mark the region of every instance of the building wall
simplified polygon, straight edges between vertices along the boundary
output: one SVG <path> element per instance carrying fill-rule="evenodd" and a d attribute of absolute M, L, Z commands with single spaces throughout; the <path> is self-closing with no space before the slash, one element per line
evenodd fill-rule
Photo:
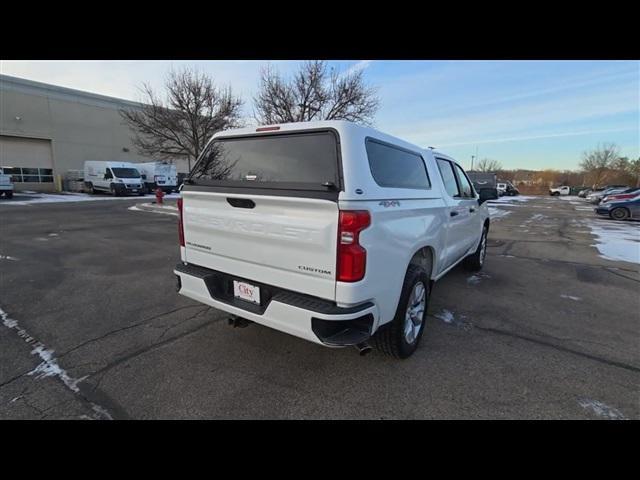
<path fill-rule="evenodd" d="M 21 164 L 30 160 L 23 155 L 15 158 L 8 158 L 11 149 L 6 145 L 15 143 L 15 137 L 46 140 L 50 143 L 53 174 L 64 177 L 67 170 L 82 170 L 86 160 L 145 162 L 159 160 L 138 154 L 131 140 L 133 133 L 124 122 L 119 113 L 120 108 L 137 108 L 139 104 L 120 99 L 30 81 L 0 74 L 0 147 L 4 152 L 1 157 L 3 162 L 14 162 L 3 166 L 24 167 L 38 167 L 34 165 Z M 178 157 L 175 161 L 179 172 L 186 172 L 188 162 Z M 48 190 L 50 186 L 43 185 L 43 190 Z M 24 187 L 16 185 L 18 189 Z"/>

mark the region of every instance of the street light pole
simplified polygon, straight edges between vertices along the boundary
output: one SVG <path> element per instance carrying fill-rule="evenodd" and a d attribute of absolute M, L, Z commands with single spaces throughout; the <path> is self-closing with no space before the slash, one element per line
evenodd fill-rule
<path fill-rule="evenodd" d="M 474 157 L 474 155 L 472 155 L 471 158 L 471 166 L 470 170 L 473 171 Z"/>

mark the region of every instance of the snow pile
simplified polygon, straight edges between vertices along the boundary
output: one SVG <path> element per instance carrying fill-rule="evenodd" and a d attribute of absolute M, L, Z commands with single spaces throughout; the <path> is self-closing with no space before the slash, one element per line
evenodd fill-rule
<path fill-rule="evenodd" d="M 636 223 L 614 223 L 610 221 L 594 220 L 586 222 L 592 233 L 596 238 L 596 244 L 592 245 L 598 249 L 601 257 L 609 260 L 630 262 L 640 264 L 640 226 Z"/>

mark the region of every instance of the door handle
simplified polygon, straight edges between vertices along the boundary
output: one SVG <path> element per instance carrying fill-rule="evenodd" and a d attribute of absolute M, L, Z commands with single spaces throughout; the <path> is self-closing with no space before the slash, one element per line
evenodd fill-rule
<path fill-rule="evenodd" d="M 451 211 L 450 214 L 451 217 L 457 216 L 460 213 L 456 211 Z"/>
<path fill-rule="evenodd" d="M 255 207 L 255 203 L 254 201 L 250 199 L 236 198 L 227 198 L 227 202 L 232 206 L 238 208 L 246 208 L 251 209 Z"/>

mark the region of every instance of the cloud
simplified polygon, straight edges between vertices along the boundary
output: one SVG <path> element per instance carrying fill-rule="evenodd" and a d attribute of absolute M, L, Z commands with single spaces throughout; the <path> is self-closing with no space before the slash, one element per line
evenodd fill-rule
<path fill-rule="evenodd" d="M 365 69 L 369 68 L 373 61 L 371 60 L 362 60 L 349 67 L 343 74 L 342 72 L 341 76 L 345 76 L 352 75 L 365 70 Z"/>
<path fill-rule="evenodd" d="M 538 135 L 520 136 L 504 138 L 477 140 L 453 143 L 438 144 L 438 147 L 446 147 L 467 145 L 490 144 L 539 139 L 565 137 L 587 135 L 605 133 L 623 132 L 632 131 L 637 131 L 637 128 L 631 128 L 600 129 L 569 132 L 554 133 Z"/>

